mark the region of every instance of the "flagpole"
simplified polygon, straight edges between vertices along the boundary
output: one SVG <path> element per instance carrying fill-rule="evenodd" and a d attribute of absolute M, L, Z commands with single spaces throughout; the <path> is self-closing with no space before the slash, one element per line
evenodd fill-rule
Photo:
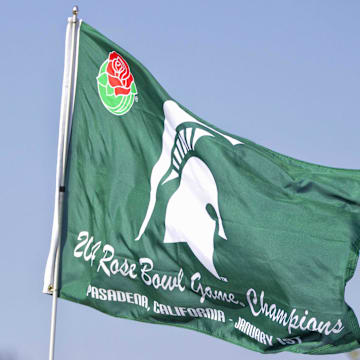
<path fill-rule="evenodd" d="M 76 27 L 78 20 L 77 16 L 79 11 L 78 6 L 74 6 L 72 10 L 71 27 L 71 42 L 70 65 L 69 77 L 70 75 L 69 85 L 67 89 L 66 120 L 64 126 L 63 137 L 62 144 L 63 142 L 62 153 L 62 169 L 59 180 L 60 187 L 59 187 L 58 210 L 58 220 L 59 226 L 58 237 L 54 269 L 54 277 L 53 286 L 49 286 L 49 290 L 52 294 L 52 307 L 50 331 L 49 360 L 54 360 L 54 354 L 55 339 L 56 325 L 57 302 L 58 294 L 58 288 L 59 266 L 60 262 L 61 230 L 63 206 L 65 187 L 65 173 L 68 142 L 69 126 L 71 115 L 73 87 L 74 81 L 74 67 L 75 59 L 76 37 Z"/>

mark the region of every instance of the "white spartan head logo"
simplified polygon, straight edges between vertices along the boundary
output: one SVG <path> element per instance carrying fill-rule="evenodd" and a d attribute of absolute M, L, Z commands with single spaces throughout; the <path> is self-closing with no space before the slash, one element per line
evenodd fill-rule
<path fill-rule="evenodd" d="M 164 103 L 164 111 L 165 117 L 162 141 L 162 151 L 159 159 L 152 169 L 150 183 L 151 187 L 150 198 L 146 214 L 138 234 L 135 240 L 139 240 L 143 235 L 155 208 L 157 191 L 160 186 L 171 180 L 179 178 L 180 182 L 179 186 L 169 199 L 166 209 L 164 243 L 186 242 L 193 253 L 206 269 L 217 278 L 221 279 L 213 263 L 214 247 L 214 236 L 218 222 L 218 235 L 225 240 L 227 239 L 222 222 L 218 202 L 218 192 L 215 180 L 208 166 L 198 157 L 193 153 L 196 143 L 201 137 L 208 136 L 220 135 L 233 145 L 241 144 L 241 142 L 229 136 L 222 134 L 197 120 L 185 112 L 174 102 L 169 100 Z M 212 212 L 212 217 L 208 214 Z"/>

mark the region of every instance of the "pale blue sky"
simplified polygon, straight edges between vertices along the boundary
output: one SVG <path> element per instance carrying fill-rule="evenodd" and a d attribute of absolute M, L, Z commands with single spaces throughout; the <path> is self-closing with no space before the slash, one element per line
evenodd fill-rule
<path fill-rule="evenodd" d="M 355 0 L 292 0 L 182 1 L 139 1 L 78 1 L 80 17 L 137 57 L 153 74 L 172 96 L 202 118 L 222 128 L 280 152 L 307 161 L 343 168 L 360 168 L 359 146 L 360 120 L 359 96 L 360 92 L 360 2 Z M 51 297 L 41 294 L 43 272 L 49 246 L 54 196 L 57 139 L 66 19 L 71 13 L 73 1 L 59 1 L 4 1 L 1 6 L 1 78 L 2 129 L 0 136 L 2 166 L 0 207 L 2 238 L 0 269 L 0 360 L 8 353 L 15 354 L 17 359 L 47 359 Z M 211 337 L 183 329 L 145 324 L 114 318 L 83 306 L 60 300 L 59 305 L 56 350 L 56 359 L 177 359 L 201 357 L 209 360 L 221 358 L 260 359 L 264 356 Z M 347 300 L 360 316 L 360 273 L 359 269 L 347 292 Z M 270 359 L 299 359 L 299 355 L 285 353 L 266 357 Z M 322 358 L 346 359 L 345 354 Z"/>

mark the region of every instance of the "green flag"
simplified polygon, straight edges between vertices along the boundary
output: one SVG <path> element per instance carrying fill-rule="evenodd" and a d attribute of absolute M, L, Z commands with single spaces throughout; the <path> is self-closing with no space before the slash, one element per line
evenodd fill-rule
<path fill-rule="evenodd" d="M 344 291 L 356 268 L 360 244 L 360 170 L 337 169 L 303 162 L 272 151 L 241 137 L 226 133 L 196 116 L 169 96 L 144 66 L 131 55 L 85 23 L 80 23 L 75 98 L 66 172 L 65 200 L 62 214 L 60 272 L 60 297 L 92 307 L 113 316 L 147 322 L 178 326 L 202 332 L 259 352 L 270 353 L 285 351 L 312 354 L 326 354 L 350 351 L 360 347 L 360 328 L 354 312 L 344 301 Z M 45 279 L 45 290 L 50 284 L 51 276 Z"/>

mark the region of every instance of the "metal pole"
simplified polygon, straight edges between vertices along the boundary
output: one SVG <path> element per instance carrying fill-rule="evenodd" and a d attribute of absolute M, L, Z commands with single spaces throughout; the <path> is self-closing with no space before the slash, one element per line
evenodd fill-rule
<path fill-rule="evenodd" d="M 74 59 L 76 40 L 76 25 L 78 21 L 77 16 L 79 11 L 78 6 L 74 6 L 72 10 L 71 29 L 71 39 L 70 72 L 70 85 L 68 88 L 68 94 L 66 108 L 66 119 L 64 133 L 62 164 L 62 172 L 60 181 L 59 204 L 59 224 L 58 243 L 56 252 L 56 256 L 54 274 L 54 283 L 52 291 L 52 305 L 51 324 L 50 335 L 49 356 L 49 360 L 53 360 L 54 358 L 55 335 L 56 327 L 57 300 L 58 296 L 58 281 L 60 257 L 62 213 L 63 211 L 64 187 L 65 183 L 65 174 L 67 151 L 69 126 L 71 111 L 73 84 L 74 65 L 75 59 Z"/>

